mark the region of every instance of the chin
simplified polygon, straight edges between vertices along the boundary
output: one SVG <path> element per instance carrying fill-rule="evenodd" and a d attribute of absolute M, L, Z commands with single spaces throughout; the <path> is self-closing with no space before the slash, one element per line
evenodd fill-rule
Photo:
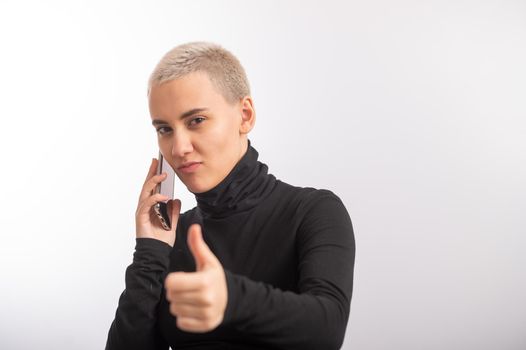
<path fill-rule="evenodd" d="M 189 191 L 195 194 L 206 192 L 218 185 L 219 181 L 209 176 L 203 176 L 200 174 L 202 176 L 192 176 L 185 178 L 180 177 L 181 181 L 186 187 Z"/>
<path fill-rule="evenodd" d="M 196 194 L 208 191 L 210 188 L 202 184 L 194 183 L 185 183 L 186 186 L 189 191 Z"/>
<path fill-rule="evenodd" d="M 206 191 L 202 189 L 202 185 L 199 184 L 198 181 L 192 181 L 188 179 L 186 179 L 178 173 L 176 173 L 180 181 L 186 186 L 187 190 L 193 193 L 200 193 Z"/>

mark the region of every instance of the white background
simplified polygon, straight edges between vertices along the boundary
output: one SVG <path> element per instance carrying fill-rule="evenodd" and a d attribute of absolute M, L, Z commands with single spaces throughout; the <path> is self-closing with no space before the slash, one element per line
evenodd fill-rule
<path fill-rule="evenodd" d="M 262 160 L 278 178 L 295 185 L 330 189 L 342 198 L 353 220 L 357 247 L 354 291 L 344 349 L 372 350 L 395 349 L 526 349 L 526 228 L 526 2 L 498 0 L 347 1 L 1 1 L 0 6 L 0 153 L 1 158 L 0 255 L 0 349 L 102 349 L 124 284 L 124 270 L 131 262 L 135 238 L 134 215 L 137 198 L 151 158 L 157 155 L 156 137 L 147 110 L 146 78 L 163 54 L 177 44 L 197 40 L 213 41 L 232 51 L 247 69 L 257 112 L 257 124 L 250 137 Z M 193 199 L 180 184 L 177 189 L 185 210 L 194 206 Z"/>

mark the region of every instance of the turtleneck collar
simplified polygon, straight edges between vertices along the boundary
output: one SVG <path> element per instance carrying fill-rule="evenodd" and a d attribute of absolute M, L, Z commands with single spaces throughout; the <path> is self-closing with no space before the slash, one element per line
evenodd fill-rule
<path fill-rule="evenodd" d="M 257 160 L 259 155 L 248 139 L 248 145 L 247 150 L 242 157 L 227 176 L 217 185 L 213 188 L 205 192 L 194 194 L 197 201 L 197 208 L 203 217 L 223 218 L 239 212 L 247 210 L 255 206 L 269 194 L 274 187 L 276 180 L 273 174 L 268 174 L 268 166 Z"/>

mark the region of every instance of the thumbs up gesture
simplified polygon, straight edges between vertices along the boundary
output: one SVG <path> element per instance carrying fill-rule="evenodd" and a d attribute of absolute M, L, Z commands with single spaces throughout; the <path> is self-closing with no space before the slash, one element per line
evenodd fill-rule
<path fill-rule="evenodd" d="M 225 275 L 222 265 L 203 240 L 200 224 L 192 224 L 188 232 L 188 245 L 196 263 L 196 272 L 173 272 L 167 275 L 164 283 L 166 291 L 166 297 L 170 304 L 170 313 L 177 317 L 177 327 L 185 331 L 200 333 L 211 331 L 222 323 L 227 303 L 228 295 Z"/>

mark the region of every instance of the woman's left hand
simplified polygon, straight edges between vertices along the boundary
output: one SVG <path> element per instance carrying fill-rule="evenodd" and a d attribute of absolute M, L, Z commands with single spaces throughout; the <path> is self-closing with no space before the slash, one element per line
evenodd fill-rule
<path fill-rule="evenodd" d="M 222 323 L 227 303 L 228 295 L 225 275 L 222 265 L 203 240 L 200 224 L 194 224 L 189 227 L 188 238 L 188 245 L 194 257 L 196 264 L 196 272 L 173 272 L 168 274 L 165 280 L 166 297 L 170 304 L 170 313 L 177 317 L 177 327 L 185 331 L 200 333 L 211 331 Z"/>

